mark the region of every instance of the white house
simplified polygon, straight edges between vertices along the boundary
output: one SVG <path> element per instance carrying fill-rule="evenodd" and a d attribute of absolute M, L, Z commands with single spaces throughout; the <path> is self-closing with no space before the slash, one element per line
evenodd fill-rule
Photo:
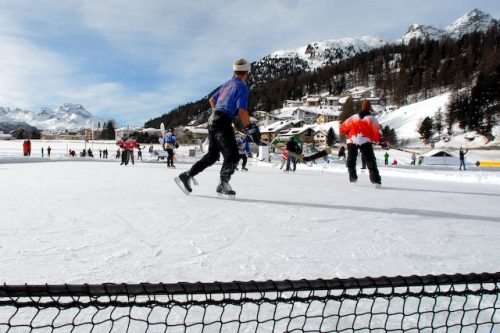
<path fill-rule="evenodd" d="M 307 95 L 301 98 L 304 106 L 310 106 L 308 107 L 316 106 L 320 106 L 321 96 L 317 95 Z"/>
<path fill-rule="evenodd" d="M 442 150 L 431 150 L 421 156 L 421 165 L 449 165 L 458 166 L 460 165 L 460 161 L 459 157 L 453 156 L 452 154 Z"/>
<path fill-rule="evenodd" d="M 285 100 L 285 102 L 283 104 L 283 108 L 290 107 L 298 107 L 303 105 L 304 104 L 303 101 L 291 100 Z"/>
<path fill-rule="evenodd" d="M 2 131 L 0 131 L 0 140 L 12 140 L 15 138 L 10 134 L 6 134 Z"/>
<path fill-rule="evenodd" d="M 314 144 L 320 147 L 324 147 L 326 146 L 327 136 L 328 135 L 326 131 L 322 130 L 316 130 L 318 131 L 314 132 Z"/>

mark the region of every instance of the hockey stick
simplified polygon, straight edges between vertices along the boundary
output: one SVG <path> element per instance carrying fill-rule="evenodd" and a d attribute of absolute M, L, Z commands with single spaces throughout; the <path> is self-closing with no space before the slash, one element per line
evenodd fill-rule
<path fill-rule="evenodd" d="M 288 154 L 296 158 L 300 161 L 303 162 L 307 162 L 311 161 L 327 156 L 331 153 L 332 149 L 328 147 L 311 155 L 306 156 L 292 152 L 288 151 Z"/>

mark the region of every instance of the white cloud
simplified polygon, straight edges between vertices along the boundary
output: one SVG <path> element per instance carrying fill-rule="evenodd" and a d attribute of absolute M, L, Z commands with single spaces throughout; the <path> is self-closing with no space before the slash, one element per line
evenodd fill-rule
<path fill-rule="evenodd" d="M 67 77 L 71 77 L 72 70 L 61 56 L 54 52 L 38 48 L 27 41 L 19 39 L 0 36 L 0 45 L 2 45 L 0 60 L 0 71 L 1 75 L 0 84 L 0 105 L 7 105 L 25 107 L 43 103 L 43 99 L 57 94 L 58 89 L 60 89 L 64 81 Z"/>

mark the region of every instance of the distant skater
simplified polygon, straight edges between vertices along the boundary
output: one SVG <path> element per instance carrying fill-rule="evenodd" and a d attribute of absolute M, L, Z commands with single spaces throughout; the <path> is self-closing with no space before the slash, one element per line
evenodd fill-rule
<path fill-rule="evenodd" d="M 248 160 L 247 156 L 251 156 L 249 155 L 251 154 L 248 140 L 246 136 L 241 136 L 237 141 L 238 148 L 239 152 L 239 158 L 242 162 L 242 167 L 241 167 L 243 171 L 249 171 L 246 167 L 247 161 Z M 235 169 L 238 170 L 238 168 Z"/>

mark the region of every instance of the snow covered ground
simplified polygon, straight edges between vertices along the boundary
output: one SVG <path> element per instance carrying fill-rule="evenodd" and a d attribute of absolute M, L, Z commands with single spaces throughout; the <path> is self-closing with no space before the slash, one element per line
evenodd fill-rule
<path fill-rule="evenodd" d="M 384 187 L 375 190 L 369 183 L 367 174 L 360 173 L 358 183 L 352 186 L 348 181 L 345 166 L 341 163 L 319 163 L 313 166 L 300 165 L 294 174 L 279 171 L 277 158 L 270 163 L 250 160 L 248 173 L 237 171 L 230 182 L 238 194 L 235 200 L 219 198 L 215 192 L 220 164 L 216 164 L 197 177 L 199 184 L 190 196 L 185 196 L 173 181 L 173 177 L 190 167 L 200 156 L 188 157 L 188 147 L 181 147 L 178 152 L 177 169 L 167 169 L 165 162 L 155 163 L 156 159 L 124 167 L 115 159 L 68 159 L 64 155 L 68 148 L 81 151 L 85 142 L 33 142 L 32 158 L 20 157 L 22 141 L 0 142 L 0 218 L 2 222 L 0 233 L 0 258 L 1 283 L 66 283 L 216 281 L 350 277 L 496 272 L 500 261 L 500 169 L 478 169 L 471 165 L 469 172 L 460 172 L 454 167 L 418 167 L 406 165 L 409 153 L 393 150 L 389 151 L 402 162 L 396 167 L 380 166 Z M 470 159 L 500 159 L 499 150 L 469 151 Z M 111 158 L 116 147 L 110 142 L 94 143 L 94 152 L 108 147 Z M 53 147 L 52 159 L 40 158 L 40 145 Z M 381 165 L 383 151 L 376 151 Z"/>

